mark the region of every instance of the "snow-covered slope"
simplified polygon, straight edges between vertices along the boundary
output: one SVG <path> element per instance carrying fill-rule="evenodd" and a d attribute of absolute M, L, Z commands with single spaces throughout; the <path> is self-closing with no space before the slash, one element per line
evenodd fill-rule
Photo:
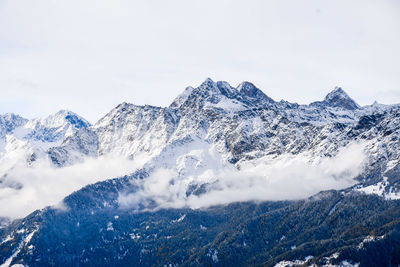
<path fill-rule="evenodd" d="M 366 159 L 363 163 L 363 168 L 358 177 L 359 184 L 357 190 L 365 186 L 370 186 L 383 181 L 383 177 L 389 177 L 384 187 L 394 195 L 398 189 L 397 178 L 400 155 L 400 131 L 399 126 L 400 106 L 376 104 L 361 107 L 340 88 L 336 88 L 326 96 L 324 100 L 306 105 L 301 105 L 284 101 L 276 102 L 251 83 L 245 81 L 235 88 L 224 82 L 217 82 L 207 79 L 199 87 L 189 87 L 173 101 L 169 107 L 139 106 L 122 102 L 92 126 L 88 122 L 71 112 L 62 111 L 43 119 L 26 120 L 10 113 L 0 117 L 0 132 L 1 142 L 0 167 L 4 175 L 13 165 L 13 159 L 24 160 L 30 165 L 39 158 L 51 161 L 55 166 L 62 167 L 82 162 L 89 157 L 94 158 L 104 156 L 124 157 L 149 170 L 160 168 L 169 168 L 189 177 L 198 170 L 229 168 L 239 169 L 248 164 L 257 165 L 261 163 L 274 162 L 283 157 L 300 155 L 305 161 L 316 164 L 324 158 L 336 156 L 340 150 L 354 143 L 364 143 Z"/>
<path fill-rule="evenodd" d="M 360 106 L 352 99 L 351 99 L 343 89 L 339 87 L 336 87 L 333 91 L 328 94 L 323 101 L 315 102 L 311 103 L 312 106 L 322 106 L 337 107 L 350 110 L 354 110 L 360 108 Z"/>
<path fill-rule="evenodd" d="M 33 164 L 37 159 L 47 159 L 48 155 L 49 149 L 62 145 L 63 141 L 69 138 L 73 138 L 77 132 L 90 126 L 89 122 L 70 111 L 61 110 L 55 114 L 44 118 L 38 118 L 29 120 L 13 114 L 7 114 L 0 117 L 0 180 L 3 185 L 7 183 L 7 174 L 10 169 Z"/>
<path fill-rule="evenodd" d="M 55 114 L 44 118 L 38 118 L 29 120 L 13 114 L 7 114 L 0 116 L 0 137 L 3 142 L 1 147 L 2 153 L 9 143 L 7 140 L 18 140 L 25 143 L 30 147 L 39 149 L 44 147 L 45 148 L 58 145 L 68 137 L 74 135 L 78 129 L 90 127 L 90 123 L 85 120 L 74 113 L 66 110 L 61 110 Z M 1 153 L 0 157 L 5 156 Z"/>
<path fill-rule="evenodd" d="M 208 79 L 197 87 L 189 87 L 167 107 L 141 106 L 125 103 L 120 104 L 93 125 L 71 112 L 62 111 L 45 119 L 28 120 L 12 114 L 0 115 L 0 187 L 1 215 L 6 216 L 15 201 L 24 201 L 24 194 L 30 194 L 29 202 L 53 192 L 52 199 L 64 200 L 59 205 L 41 209 L 45 204 L 18 203 L 24 207 L 31 204 L 38 210 L 23 219 L 10 222 L 0 220 L 1 249 L 0 258 L 5 264 L 50 265 L 92 264 L 127 265 L 136 262 L 141 265 L 160 265 L 160 261 L 183 266 L 201 263 L 205 265 L 248 265 L 335 264 L 346 265 L 348 260 L 379 266 L 390 256 L 398 262 L 400 175 L 400 106 L 377 104 L 361 107 L 340 88 L 336 88 L 321 101 L 305 105 L 273 100 L 248 81 L 235 88 L 224 82 L 216 82 Z M 35 187 L 24 186 L 44 181 L 35 195 Z M 14 170 L 25 167 L 32 168 L 33 172 L 18 172 Z M 11 179 L 20 173 L 27 174 L 26 179 Z M 104 174 L 99 178 L 87 179 L 92 174 Z M 42 173 L 51 169 L 42 180 Z"/>
<path fill-rule="evenodd" d="M 147 161 L 154 158 L 152 165 L 157 165 L 159 157 L 169 149 L 176 146 L 189 147 L 187 144 L 199 139 L 208 144 L 204 149 L 206 153 L 210 146 L 218 153 L 225 164 L 233 164 L 238 168 L 243 164 L 261 159 L 268 161 L 287 154 L 291 155 L 306 154 L 310 161 L 316 161 L 322 157 L 331 157 L 336 155 L 340 149 L 354 142 L 366 142 L 365 151 L 367 158 L 364 164 L 364 170 L 359 177 L 360 181 L 371 181 L 373 175 L 375 179 L 383 179 L 383 174 L 391 168 L 397 168 L 400 157 L 399 136 L 399 105 L 382 105 L 375 103 L 369 106 L 361 107 L 357 104 L 340 88 L 336 88 L 321 102 L 308 105 L 300 105 L 283 101 L 276 102 L 264 94 L 251 83 L 245 82 L 235 88 L 224 82 L 215 82 L 208 79 L 197 88 L 189 87 L 166 108 L 146 106 L 142 107 L 124 103 L 113 110 L 91 128 L 99 137 L 99 154 L 110 153 L 117 153 L 134 159 Z M 192 151 L 183 149 L 178 153 L 190 155 Z M 374 169 L 374 175 L 370 174 Z"/>

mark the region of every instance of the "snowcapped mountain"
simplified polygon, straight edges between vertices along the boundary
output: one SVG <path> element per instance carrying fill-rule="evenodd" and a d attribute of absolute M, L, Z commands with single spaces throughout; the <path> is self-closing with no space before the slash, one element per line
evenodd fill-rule
<path fill-rule="evenodd" d="M 335 156 L 340 149 L 355 141 L 369 141 L 366 151 L 369 156 L 365 165 L 366 170 L 373 167 L 384 172 L 395 165 L 399 158 L 397 137 L 399 129 L 397 125 L 399 105 L 390 106 L 375 104 L 370 106 L 360 107 L 340 88 L 336 88 L 326 96 L 324 101 L 303 105 L 283 101 L 275 102 L 252 84 L 248 82 L 241 83 L 236 89 L 225 82 L 215 82 L 208 79 L 197 88 L 189 87 L 166 108 L 147 106 L 140 106 L 124 103 L 119 105 L 86 131 L 78 131 L 62 145 L 62 149 L 70 153 L 78 151 L 84 155 L 94 155 L 116 154 L 153 165 L 166 153 L 176 147 L 189 147 L 187 143 L 202 141 L 206 152 L 212 147 L 220 156 L 221 165 L 233 164 L 237 167 L 244 163 L 259 160 L 268 161 L 283 155 L 307 154 L 311 161 L 328 156 Z M 53 157 L 54 161 L 74 163 L 73 159 L 58 160 Z M 181 149 L 179 153 L 192 154 L 189 150 Z M 175 162 L 169 168 L 179 164 Z M 89 148 L 79 149 L 87 145 Z M 64 153 L 63 158 L 69 158 Z"/>
<path fill-rule="evenodd" d="M 305 155 L 310 162 L 316 162 L 324 157 L 333 157 L 343 148 L 354 142 L 368 141 L 365 150 L 368 156 L 364 164 L 364 172 L 359 176 L 360 181 L 370 181 L 368 173 L 379 170 L 379 175 L 373 175 L 382 179 L 391 168 L 398 168 L 399 152 L 398 132 L 399 105 L 382 105 L 375 103 L 370 106 L 361 107 L 340 88 L 336 88 L 326 96 L 324 100 L 306 105 L 301 105 L 284 101 L 276 102 L 251 83 L 245 81 L 235 88 L 224 82 L 215 82 L 207 78 L 198 88 L 189 87 L 167 107 L 139 106 L 126 103 L 120 104 L 93 125 L 72 112 L 62 111 L 43 119 L 28 120 L 9 114 L 0 118 L 3 139 L 0 160 L 9 159 L 19 150 L 29 164 L 40 158 L 48 158 L 54 165 L 59 167 L 73 165 L 86 159 L 107 155 L 121 156 L 141 163 L 151 169 L 161 166 L 168 168 L 177 168 L 184 173 L 189 172 L 181 170 L 182 159 L 190 159 L 192 165 L 201 166 L 205 169 L 224 166 L 231 166 L 240 169 L 242 165 L 252 162 L 256 164 L 275 160 L 284 155 Z M 210 149 L 218 155 L 216 166 L 208 165 L 206 158 L 192 155 L 209 155 Z M 174 156 L 175 162 L 171 162 L 171 152 Z M 188 148 L 196 147 L 195 152 Z M 199 141 L 204 147 L 199 147 Z"/>
<path fill-rule="evenodd" d="M 29 120 L 13 114 L 7 114 L 0 117 L 0 182 L 7 185 L 7 174 L 10 169 L 19 168 L 15 166 L 28 165 L 32 164 L 37 160 L 41 158 L 46 158 L 50 148 L 62 145 L 63 141 L 75 135 L 79 130 L 84 129 L 90 126 L 89 122 L 70 111 L 61 110 L 55 114 L 44 118 L 38 118 Z"/>
<path fill-rule="evenodd" d="M 321 136 L 321 132 L 326 132 L 334 139 L 345 137 L 336 137 L 342 131 L 341 127 L 351 127 L 356 125 L 361 117 L 377 113 L 384 113 L 399 107 L 379 105 L 359 108 L 357 104 L 347 96 L 343 89 L 334 89 L 321 104 L 301 105 L 285 102 L 275 102 L 250 83 L 245 82 L 234 88 L 225 82 L 215 82 L 208 79 L 197 88 L 188 87 L 185 91 L 174 100 L 170 107 L 164 108 L 148 106 L 140 106 L 124 103 L 114 109 L 89 129 L 97 135 L 99 140 L 98 149 L 99 155 L 110 153 L 117 153 L 132 158 L 137 154 L 142 153 L 152 156 L 158 155 L 165 146 L 177 142 L 181 142 L 192 136 L 196 136 L 216 146 L 224 158 L 234 163 L 244 158 L 252 158 L 252 154 L 265 155 L 277 155 L 288 152 L 297 153 L 307 150 L 322 150 L 314 144 L 322 142 L 326 135 Z M 334 151 L 325 151 L 326 155 Z M 310 143 L 311 138 L 315 142 Z M 294 130 L 298 132 L 293 135 Z"/>
<path fill-rule="evenodd" d="M 315 105 L 316 106 L 320 105 L 322 106 L 337 107 L 350 110 L 354 110 L 360 108 L 360 106 L 352 99 L 351 99 L 343 89 L 339 87 L 337 87 L 325 97 L 324 101 L 316 102 L 311 103 L 311 105 Z"/>
<path fill-rule="evenodd" d="M 65 138 L 74 134 L 77 129 L 86 128 L 91 125 L 85 120 L 74 113 L 66 110 L 61 110 L 55 114 L 44 118 L 29 120 L 23 127 L 29 131 L 24 137 L 26 139 L 33 139 L 38 140 L 44 142 L 55 142 L 64 140 Z"/>
<path fill-rule="evenodd" d="M 376 103 L 361 107 L 342 89 L 337 87 L 322 100 L 308 105 L 273 100 L 250 82 L 244 82 L 235 88 L 225 82 L 206 79 L 199 87 L 187 87 L 168 107 L 140 106 L 127 103 L 120 104 L 93 125 L 72 112 L 62 111 L 43 119 L 28 120 L 12 114 L 0 116 L 0 136 L 1 140 L 0 169 L 3 175 L 0 188 L 18 188 L 22 186 L 7 177 L 8 171 L 22 163 L 30 167 L 42 161 L 52 162 L 53 168 L 62 169 L 103 158 L 127 159 L 135 165 L 135 171 L 122 177 L 91 184 L 67 196 L 60 207 L 49 207 L 38 211 L 1 229 L 0 259 L 7 262 L 34 265 L 78 265 L 104 258 L 103 264 L 159 265 L 164 264 L 189 266 L 196 265 L 273 265 L 294 262 L 320 264 L 343 264 L 350 259 L 356 262 L 374 262 L 362 252 L 388 246 L 394 251 L 399 248 L 396 238 L 400 232 L 398 225 L 400 190 L 400 105 L 384 105 Z M 400 260 L 393 255 L 393 262 Z M 165 254 L 165 261 L 159 259 Z"/>
<path fill-rule="evenodd" d="M 54 146 L 58 145 L 68 137 L 74 135 L 76 131 L 82 128 L 86 128 L 90 126 L 90 123 L 85 120 L 74 113 L 69 111 L 61 110 L 55 114 L 44 118 L 40 118 L 29 120 L 13 114 L 6 114 L 0 117 L 0 137 L 4 143 L 1 148 L 1 151 L 4 151 L 8 143 L 7 139 L 16 139 L 27 144 L 35 148 Z"/>
<path fill-rule="evenodd" d="M 8 114 L 1 115 L 0 118 L 0 136 L 3 137 L 7 134 L 12 132 L 14 129 L 23 125 L 27 122 L 27 120 L 17 115 L 10 113 L 6 113 Z"/>

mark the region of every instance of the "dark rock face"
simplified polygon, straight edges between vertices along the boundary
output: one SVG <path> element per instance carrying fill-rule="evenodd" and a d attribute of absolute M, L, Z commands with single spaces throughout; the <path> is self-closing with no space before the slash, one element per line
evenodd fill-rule
<path fill-rule="evenodd" d="M 325 97 L 324 101 L 318 102 L 314 102 L 310 105 L 319 106 L 323 106 L 336 107 L 345 109 L 350 110 L 354 110 L 360 107 L 354 100 L 350 98 L 346 92 L 341 88 L 337 87 Z"/>
<path fill-rule="evenodd" d="M 249 82 L 242 82 L 237 88 L 242 95 L 255 99 L 261 100 L 266 102 L 267 103 L 274 103 L 275 101 L 271 98 L 266 95 L 259 89 L 253 84 Z"/>
<path fill-rule="evenodd" d="M 48 149 L 47 153 L 50 159 L 53 164 L 59 167 L 65 166 L 68 162 L 73 161 L 79 161 L 83 156 L 96 157 L 98 154 L 98 136 L 91 130 L 86 128 L 82 128 L 78 130 L 76 134 L 69 137 L 64 140 L 61 146 L 53 147 Z M 75 152 L 79 152 L 78 156 Z"/>
<path fill-rule="evenodd" d="M 341 88 L 337 87 L 337 88 L 327 95 L 324 101 L 334 107 L 341 107 L 347 109 L 353 110 L 356 109 L 360 107 L 354 100 L 349 97 L 345 91 Z"/>

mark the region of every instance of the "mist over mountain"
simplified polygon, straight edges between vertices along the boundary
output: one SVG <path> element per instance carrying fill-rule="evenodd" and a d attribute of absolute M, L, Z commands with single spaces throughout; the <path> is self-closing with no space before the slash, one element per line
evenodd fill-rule
<path fill-rule="evenodd" d="M 225 82 L 208 79 L 197 87 L 187 87 L 168 107 L 140 106 L 122 102 L 93 125 L 77 114 L 63 110 L 44 118 L 26 119 L 14 114 L 0 115 L 0 215 L 3 225 L 0 231 L 0 259 L 5 265 L 20 264 L 29 266 L 58 265 L 92 265 L 175 266 L 223 266 L 264 265 L 268 266 L 360 264 L 364 266 L 394 266 L 400 263 L 399 255 L 400 173 L 400 105 L 375 104 L 360 107 L 342 88 L 336 87 L 322 100 L 305 105 L 275 100 L 250 82 L 242 82 L 236 88 Z"/>

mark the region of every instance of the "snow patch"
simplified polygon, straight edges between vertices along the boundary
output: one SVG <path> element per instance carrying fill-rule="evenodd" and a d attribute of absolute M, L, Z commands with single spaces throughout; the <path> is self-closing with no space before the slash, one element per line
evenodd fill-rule
<path fill-rule="evenodd" d="M 398 191 L 393 191 L 395 190 L 391 187 L 387 177 L 383 177 L 383 180 L 375 184 L 368 186 L 363 187 L 361 186 L 356 187 L 355 190 L 367 194 L 374 194 L 383 197 L 387 200 L 396 200 L 400 199 L 400 192 Z"/>
<path fill-rule="evenodd" d="M 113 224 L 112 222 L 108 222 L 107 225 L 107 231 L 114 231 Z"/>
<path fill-rule="evenodd" d="M 0 265 L 0 267 L 9 267 L 13 259 L 19 254 L 23 247 L 27 246 L 34 235 L 39 229 L 37 226 L 32 232 L 25 236 L 25 237 L 19 244 L 15 251 L 4 263 Z M 26 231 L 22 232 L 23 233 Z"/>
<path fill-rule="evenodd" d="M 218 263 L 219 262 L 218 255 L 218 251 L 215 249 L 210 249 L 207 254 L 207 256 L 211 258 L 214 263 Z"/>
<path fill-rule="evenodd" d="M 304 265 L 306 264 L 314 258 L 313 256 L 308 256 L 303 260 L 285 261 L 278 262 L 274 267 L 288 267 L 293 266 Z"/>
<path fill-rule="evenodd" d="M 179 218 L 175 220 L 172 220 L 172 223 L 182 222 L 185 218 L 186 216 L 186 214 L 183 215 Z"/>

